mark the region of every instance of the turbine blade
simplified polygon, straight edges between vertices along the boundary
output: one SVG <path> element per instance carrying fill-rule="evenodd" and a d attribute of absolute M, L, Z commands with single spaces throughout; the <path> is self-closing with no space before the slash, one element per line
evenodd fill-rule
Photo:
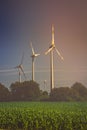
<path fill-rule="evenodd" d="M 35 54 L 35 57 L 39 56 L 41 54 Z"/>
<path fill-rule="evenodd" d="M 54 25 L 52 23 L 52 45 L 54 46 L 55 45 L 54 42 Z"/>
<path fill-rule="evenodd" d="M 59 56 L 60 56 L 61 60 L 65 60 L 64 59 L 61 55 L 57 48 L 55 48 L 56 51 Z"/>
<path fill-rule="evenodd" d="M 45 55 L 46 55 L 53 50 L 54 47 L 52 47 L 48 49 L 45 53 Z"/>
<path fill-rule="evenodd" d="M 20 68 L 26 80 L 26 76 L 23 69 L 23 66 L 21 64 Z"/>
<path fill-rule="evenodd" d="M 33 56 L 35 53 L 32 45 L 32 41 L 30 44 L 32 51 Z"/>
<path fill-rule="evenodd" d="M 22 57 L 21 62 L 21 66 L 23 63 L 24 55 L 24 51 Z"/>

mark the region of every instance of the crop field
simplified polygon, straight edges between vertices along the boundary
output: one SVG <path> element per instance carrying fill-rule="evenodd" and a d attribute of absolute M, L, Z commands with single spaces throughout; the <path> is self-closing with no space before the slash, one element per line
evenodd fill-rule
<path fill-rule="evenodd" d="M 4 102 L 0 103 L 0 130 L 4 129 L 13 130 L 22 130 L 20 129 L 27 130 L 87 130 L 87 102 L 15 102 L 3 103 Z"/>

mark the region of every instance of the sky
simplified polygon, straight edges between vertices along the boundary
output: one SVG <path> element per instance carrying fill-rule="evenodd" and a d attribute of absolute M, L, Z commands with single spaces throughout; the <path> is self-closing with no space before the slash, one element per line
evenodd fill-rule
<path fill-rule="evenodd" d="M 66 86 L 70 87 L 71 86 L 76 82 L 80 82 L 87 87 L 87 31 L 87 0 L 0 0 L 0 82 L 6 86 L 7 87 L 8 87 L 14 82 L 18 81 L 18 73 L 17 69 L 14 69 L 21 61 L 23 53 L 24 53 L 23 65 L 25 73 L 26 73 L 27 80 L 31 80 L 31 70 L 32 66 L 31 53 L 30 42 L 32 42 L 34 48 L 36 53 L 40 53 L 40 57 L 39 55 L 35 60 L 35 81 L 39 83 L 40 84 L 40 88 L 43 89 L 49 90 L 50 88 L 50 55 L 45 56 L 45 52 L 49 47 L 51 43 L 51 28 L 52 24 L 54 24 L 55 32 L 55 44 L 57 48 L 60 52 L 63 57 L 64 57 L 64 61 L 61 61 L 61 60 L 58 55 L 54 51 L 54 60 L 55 82 L 55 87 L 59 87 Z M 22 81 L 24 81 L 23 74 L 22 76 Z M 46 86 L 44 83 L 45 79 L 46 81 Z"/>

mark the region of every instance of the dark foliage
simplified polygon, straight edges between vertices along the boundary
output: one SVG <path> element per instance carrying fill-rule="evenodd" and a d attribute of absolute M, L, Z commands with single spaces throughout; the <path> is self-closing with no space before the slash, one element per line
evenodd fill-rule
<path fill-rule="evenodd" d="M 26 101 L 24 100 L 28 101 L 37 100 L 40 95 L 40 93 L 39 84 L 33 81 L 26 81 L 21 83 L 17 82 L 13 84 L 12 83 L 10 87 L 11 91 L 11 96 L 12 94 L 11 98 L 12 100 L 21 101 L 19 100 Z"/>
<path fill-rule="evenodd" d="M 8 89 L 9 88 L 7 88 L 3 85 L 0 83 L 0 101 L 8 101 L 10 98 L 10 93 Z"/>
<path fill-rule="evenodd" d="M 67 87 L 62 87 L 53 89 L 51 93 L 50 94 L 50 100 L 53 101 L 87 101 L 87 88 L 83 85 L 80 83 L 77 83 L 73 84 L 73 86 L 71 88 Z"/>
<path fill-rule="evenodd" d="M 18 82 L 12 83 L 10 87 L 10 90 L 0 83 L 0 101 L 87 101 L 87 89 L 83 84 L 79 83 L 76 82 L 76 83 L 71 86 L 71 88 L 67 87 L 62 87 L 53 89 L 50 94 L 49 96 L 47 91 L 43 91 L 39 89 L 39 84 L 33 81 L 26 81 L 21 83 Z"/>

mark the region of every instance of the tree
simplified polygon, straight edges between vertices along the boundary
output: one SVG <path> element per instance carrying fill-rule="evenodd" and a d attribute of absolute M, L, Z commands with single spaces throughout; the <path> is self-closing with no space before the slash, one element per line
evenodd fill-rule
<path fill-rule="evenodd" d="M 21 83 L 19 82 L 14 82 L 16 83 L 12 83 L 10 87 L 11 92 L 10 90 L 11 94 L 11 100 L 20 100 L 20 99 L 22 95 L 21 96 L 22 92 L 21 94 L 21 90 L 20 86 L 21 88 Z"/>
<path fill-rule="evenodd" d="M 50 94 L 50 100 L 53 101 L 69 101 L 70 96 L 69 98 L 70 94 L 70 88 L 68 87 L 62 87 L 58 88 L 54 88 Z"/>
<path fill-rule="evenodd" d="M 0 101 L 8 101 L 9 99 L 10 93 L 8 89 L 8 87 L 7 89 L 4 85 L 0 83 Z"/>
<path fill-rule="evenodd" d="M 40 90 L 40 98 L 39 96 L 40 101 L 49 101 L 49 96 L 47 91 L 44 91 Z"/>
<path fill-rule="evenodd" d="M 33 81 L 26 81 L 21 83 L 17 82 L 13 84 L 11 84 L 10 89 L 11 89 L 12 99 L 15 100 L 28 100 L 26 101 L 31 100 L 37 100 L 40 95 L 40 93 L 39 84 Z"/>
<path fill-rule="evenodd" d="M 67 87 L 62 87 L 53 89 L 51 93 L 50 94 L 50 100 L 53 101 L 78 101 L 82 100 L 82 93 L 83 93 L 84 96 L 84 93 L 87 98 L 86 94 L 87 96 L 87 92 L 86 88 L 83 87 L 80 87 L 83 89 L 81 90 L 82 92 L 81 94 L 79 93 L 80 91 L 76 91 L 79 90 L 79 87 L 75 87 L 78 86 L 77 84 L 75 85 L 72 87 L 71 88 Z M 83 88 L 86 90 L 84 92 Z"/>
<path fill-rule="evenodd" d="M 87 89 L 83 84 L 76 82 L 77 83 L 73 84 L 71 88 L 72 88 L 72 90 L 76 91 L 78 94 L 79 100 L 87 100 Z"/>

